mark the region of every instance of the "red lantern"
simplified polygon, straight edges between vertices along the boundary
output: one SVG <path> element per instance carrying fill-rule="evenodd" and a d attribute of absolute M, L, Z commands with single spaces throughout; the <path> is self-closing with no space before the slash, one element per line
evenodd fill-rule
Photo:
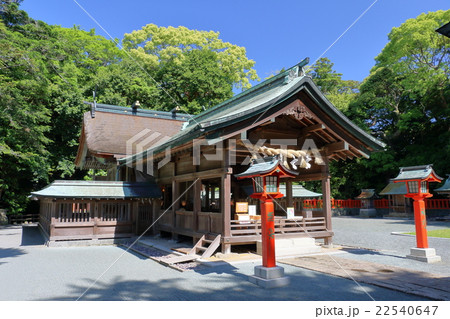
<path fill-rule="evenodd" d="M 429 262 L 440 261 L 440 257 L 435 255 L 434 249 L 429 248 L 426 226 L 426 216 L 424 199 L 433 196 L 429 193 L 428 182 L 439 182 L 443 179 L 437 175 L 432 168 L 432 165 L 423 165 L 425 166 L 404 167 L 400 168 L 400 172 L 398 176 L 392 180 L 394 183 L 398 183 L 402 182 L 406 184 L 407 190 L 405 197 L 413 198 L 414 202 L 414 214 L 417 248 L 411 249 L 411 255 L 407 256 L 414 259 Z"/>
<path fill-rule="evenodd" d="M 280 156 L 265 157 L 261 162 L 253 162 L 249 168 L 245 172 L 236 175 L 237 179 L 252 178 L 253 182 L 254 193 L 250 196 L 261 201 L 262 252 L 263 256 L 263 267 L 276 267 L 275 256 L 275 240 L 274 217 L 274 208 L 273 199 L 285 196 L 279 190 L 279 182 L 280 178 L 291 177 L 295 177 L 298 173 L 291 170 L 283 165 Z"/>

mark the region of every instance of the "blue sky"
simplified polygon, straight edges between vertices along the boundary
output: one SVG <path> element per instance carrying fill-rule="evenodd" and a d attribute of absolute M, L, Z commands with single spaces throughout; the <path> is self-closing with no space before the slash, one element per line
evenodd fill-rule
<path fill-rule="evenodd" d="M 289 67 L 309 56 L 312 62 L 322 54 L 354 21 L 358 16 L 376 0 L 359 0 L 261 1 L 216 1 L 212 0 L 166 1 L 131 0 L 127 1 L 109 0 L 77 0 L 113 37 L 121 39 L 124 33 L 128 33 L 150 23 L 160 26 L 184 26 L 191 29 L 219 31 L 221 40 L 246 47 L 249 58 L 256 62 L 255 67 L 261 80 L 284 67 Z M 374 63 L 374 59 L 388 41 L 387 35 L 393 27 L 397 27 L 407 19 L 414 18 L 423 12 L 449 9 L 449 0 L 378 0 L 372 8 L 325 54 L 335 65 L 335 70 L 343 74 L 343 78 L 362 81 L 369 73 Z M 107 36 L 77 5 L 74 0 L 24 0 L 22 7 L 31 17 L 44 21 L 49 24 L 57 24 L 67 28 L 77 25 L 86 31 L 95 28 L 98 34 Z"/>

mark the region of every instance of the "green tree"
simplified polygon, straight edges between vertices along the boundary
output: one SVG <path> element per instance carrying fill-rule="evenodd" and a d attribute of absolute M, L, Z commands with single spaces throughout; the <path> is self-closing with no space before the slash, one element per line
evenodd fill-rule
<path fill-rule="evenodd" d="M 232 85 L 232 81 L 223 69 L 218 64 L 217 53 L 212 51 L 193 50 L 184 53 L 183 63 L 178 64 L 175 58 L 160 64 L 160 67 L 156 73 L 156 78 L 158 79 L 162 89 L 169 94 L 160 94 L 158 103 L 155 105 L 171 105 L 176 100 L 177 104 L 184 106 L 184 110 L 191 114 L 197 114 L 204 110 L 213 106 L 233 96 Z"/>
<path fill-rule="evenodd" d="M 450 48 L 450 40 L 434 31 L 439 27 L 450 20 L 450 10 L 422 14 L 415 19 L 408 20 L 399 27 L 392 30 L 389 35 L 389 42 L 376 58 L 376 64 L 368 78 L 365 79 L 360 88 L 360 96 L 349 105 L 348 115 L 359 124 L 373 132 L 387 144 L 387 151 L 373 156 L 368 160 L 359 160 L 355 168 L 355 176 L 358 170 L 365 172 L 366 178 L 376 185 L 386 184 L 389 177 L 394 177 L 400 167 L 433 163 L 436 170 L 440 175 L 450 172 L 450 117 L 449 103 L 450 91 L 449 78 L 450 58 L 448 53 Z"/>
<path fill-rule="evenodd" d="M 74 172 L 73 161 L 76 153 L 81 123 L 82 115 L 86 108 L 83 102 L 87 90 L 98 69 L 120 61 L 119 50 L 113 42 L 96 35 L 93 31 L 86 32 L 76 28 L 67 29 L 56 26 L 50 26 L 41 21 L 34 21 L 24 12 L 20 10 L 15 2 L 2 1 L 0 16 L 0 163 L 0 187 L 3 191 L 0 205 L 6 206 L 13 212 L 19 212 L 25 209 L 28 195 L 31 190 L 44 185 L 49 181 L 62 177 L 70 177 Z"/>
<path fill-rule="evenodd" d="M 157 102 L 162 103 L 161 107 L 166 110 L 170 110 L 176 106 L 180 106 L 188 112 L 199 112 L 202 108 L 206 108 L 229 97 L 233 88 L 246 89 L 250 87 L 250 80 L 258 80 L 256 72 L 253 68 L 254 62 L 246 57 L 246 52 L 245 48 L 225 42 L 219 39 L 219 33 L 211 31 L 207 32 L 188 29 L 184 27 L 159 27 L 153 24 L 148 24 L 140 30 L 124 35 L 123 45 L 130 53 L 156 81 L 161 84 L 160 96 Z M 170 97 L 164 95 L 169 93 Z"/>
<path fill-rule="evenodd" d="M 327 58 L 321 58 L 309 69 L 309 73 L 315 83 L 332 103 L 345 114 L 351 101 L 356 98 L 359 88 L 360 83 L 358 81 L 348 80 L 342 80 L 342 73 L 337 73 L 333 68 L 334 64 Z"/>
<path fill-rule="evenodd" d="M 21 211 L 25 207 L 27 192 L 32 188 L 33 184 L 46 179 L 47 175 L 49 154 L 46 147 L 50 141 L 46 136 L 50 128 L 48 125 L 51 113 L 45 107 L 47 88 L 39 71 L 39 62 L 28 50 L 31 42 L 20 34 L 8 30 L 4 23 L 0 20 L 0 168 L 0 187 L 2 195 L 0 205 L 6 206 L 11 212 Z"/>

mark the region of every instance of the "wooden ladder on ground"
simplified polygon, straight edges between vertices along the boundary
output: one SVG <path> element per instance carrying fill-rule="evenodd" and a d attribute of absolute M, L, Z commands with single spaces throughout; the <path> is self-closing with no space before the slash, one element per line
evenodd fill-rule
<path fill-rule="evenodd" d="M 220 245 L 221 234 L 219 234 L 213 239 L 207 239 L 205 234 L 200 239 L 188 253 L 188 254 L 180 256 L 176 256 L 165 260 L 161 260 L 161 263 L 171 265 L 178 263 L 187 262 L 199 259 L 205 259 L 211 257 Z"/>

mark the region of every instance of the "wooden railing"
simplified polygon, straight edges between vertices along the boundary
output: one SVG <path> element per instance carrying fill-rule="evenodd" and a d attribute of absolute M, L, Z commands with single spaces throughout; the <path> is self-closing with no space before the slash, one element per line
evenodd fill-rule
<path fill-rule="evenodd" d="M 425 201 L 425 205 L 426 209 L 450 209 L 450 199 L 426 199 Z"/>
<path fill-rule="evenodd" d="M 21 224 L 26 222 L 31 223 L 38 222 L 39 220 L 39 214 L 26 214 L 22 215 L 8 215 L 8 219 L 10 224 Z"/>
<path fill-rule="evenodd" d="M 331 199 L 331 202 L 332 208 L 361 208 L 361 201 L 359 200 L 349 199 L 345 200 Z"/>
<path fill-rule="evenodd" d="M 67 222 L 73 223 L 82 222 L 89 222 L 91 215 L 91 204 L 88 202 L 75 202 L 71 203 L 58 203 L 57 206 L 57 216 L 56 214 L 57 221 L 62 223 Z"/>
<path fill-rule="evenodd" d="M 332 209 L 341 208 L 361 208 L 361 200 L 357 200 L 349 199 L 345 200 L 331 199 Z M 450 209 L 450 199 L 426 199 L 425 201 L 426 209 Z M 308 209 L 321 209 L 323 206 L 323 200 L 311 199 L 313 200 L 303 200 L 303 208 Z M 385 209 L 392 208 L 391 202 L 387 199 L 378 199 L 374 200 L 374 204 L 375 208 Z"/>
<path fill-rule="evenodd" d="M 294 218 L 292 219 L 276 218 L 274 222 L 275 230 L 275 234 L 299 233 L 312 232 L 326 231 L 325 217 L 317 217 L 315 218 Z M 261 234 L 261 220 L 250 220 L 246 221 L 232 220 L 231 223 L 231 236 L 252 236 Z"/>
<path fill-rule="evenodd" d="M 390 206 L 391 205 L 389 200 L 387 199 L 376 199 L 378 200 L 374 200 L 374 204 L 375 208 L 386 209 L 388 209 Z"/>
<path fill-rule="evenodd" d="M 331 199 L 331 205 L 333 209 L 340 208 L 361 208 L 361 201 L 359 200 L 347 199 L 348 200 Z M 308 209 L 318 209 L 323 208 L 323 200 L 311 199 L 313 200 L 304 200 L 303 203 L 303 208 Z"/>

